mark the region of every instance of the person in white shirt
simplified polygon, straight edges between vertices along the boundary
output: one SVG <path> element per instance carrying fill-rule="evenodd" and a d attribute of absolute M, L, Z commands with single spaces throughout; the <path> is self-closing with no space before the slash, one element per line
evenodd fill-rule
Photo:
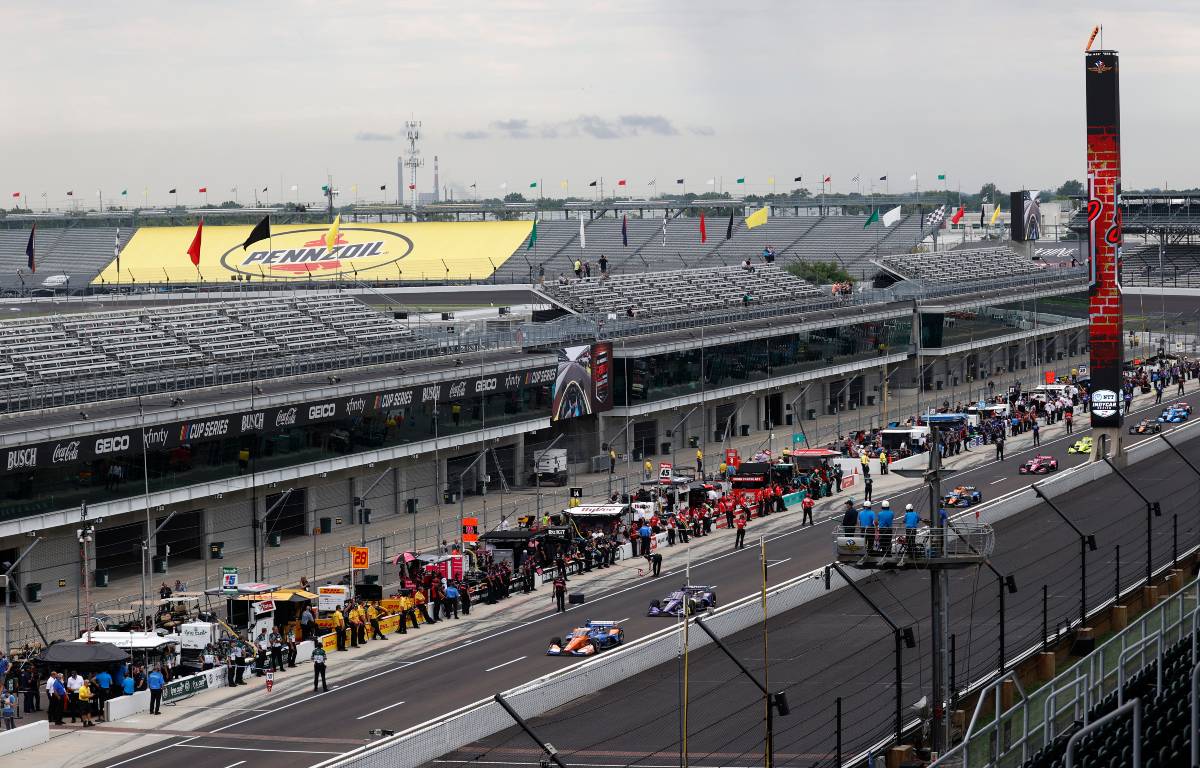
<path fill-rule="evenodd" d="M 76 723 L 76 718 L 82 716 L 80 709 L 78 697 L 78 692 L 84 682 L 84 678 L 78 672 L 74 672 L 67 680 L 65 686 L 67 690 L 69 700 L 67 704 L 72 723 Z"/>

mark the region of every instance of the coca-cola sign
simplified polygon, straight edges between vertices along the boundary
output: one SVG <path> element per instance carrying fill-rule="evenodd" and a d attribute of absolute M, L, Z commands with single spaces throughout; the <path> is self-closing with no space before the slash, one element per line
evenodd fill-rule
<path fill-rule="evenodd" d="M 79 458 L 80 441 L 76 440 L 68 442 L 56 444 L 52 451 L 52 456 L 51 460 L 53 464 L 59 464 L 77 461 Z"/>

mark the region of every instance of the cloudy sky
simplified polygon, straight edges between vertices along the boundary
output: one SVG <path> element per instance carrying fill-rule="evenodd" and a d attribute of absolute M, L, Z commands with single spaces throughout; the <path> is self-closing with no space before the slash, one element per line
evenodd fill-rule
<path fill-rule="evenodd" d="M 1093 23 L 1105 23 L 1105 44 L 1121 50 L 1125 187 L 1200 185 L 1194 136 L 1200 105 L 1191 95 L 1200 36 L 1200 6 L 1193 1 L 1048 3 L 1026 0 L 939 2 L 879 0 L 669 3 L 641 0 L 443 2 L 364 0 L 279 1 L 5 0 L 5 118 L 0 124 L 0 185 L 40 207 L 42 191 L 52 206 L 65 203 L 68 188 L 85 198 L 102 189 L 108 202 L 128 188 L 131 201 L 148 188 L 150 202 L 167 202 L 166 189 L 179 187 L 181 204 L 198 202 L 197 187 L 208 186 L 212 201 L 270 186 L 272 197 L 296 183 L 302 199 L 315 199 L 327 173 L 345 196 L 357 184 L 361 198 L 378 197 L 381 183 L 393 194 L 404 120 L 423 122 L 421 189 L 431 187 L 433 154 L 440 157 L 441 181 L 463 196 L 474 181 L 481 195 L 524 189 L 536 178 L 556 194 L 563 179 L 579 194 L 591 178 L 628 178 L 631 194 L 644 194 L 652 177 L 668 192 L 678 176 L 700 191 L 706 179 L 746 176 L 749 191 L 769 191 L 768 177 L 833 175 L 836 190 L 850 191 L 855 173 L 865 180 L 889 174 L 893 190 L 946 172 L 951 188 L 975 191 L 987 180 L 1006 188 L 1050 187 L 1083 174 L 1082 48 Z"/>

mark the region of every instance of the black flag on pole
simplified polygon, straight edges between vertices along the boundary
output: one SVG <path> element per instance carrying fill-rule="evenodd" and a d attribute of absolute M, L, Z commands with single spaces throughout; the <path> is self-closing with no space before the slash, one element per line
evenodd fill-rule
<path fill-rule="evenodd" d="M 269 215 L 263 218 L 250 232 L 243 245 L 243 250 L 245 250 L 251 245 L 259 241 L 268 240 L 271 236 Z"/>
<path fill-rule="evenodd" d="M 730 239 L 732 238 L 734 219 L 734 213 L 731 211 L 729 220 L 727 226 L 726 236 L 726 240 Z"/>

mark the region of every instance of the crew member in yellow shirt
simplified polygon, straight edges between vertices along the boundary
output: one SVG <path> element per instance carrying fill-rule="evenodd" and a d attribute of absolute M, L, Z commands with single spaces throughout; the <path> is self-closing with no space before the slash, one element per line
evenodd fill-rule
<path fill-rule="evenodd" d="M 385 640 L 386 636 L 381 633 L 380 626 L 380 619 L 383 613 L 376 601 L 367 608 L 367 615 L 372 632 L 371 640 Z"/>
<path fill-rule="evenodd" d="M 333 630 L 336 638 L 337 648 L 338 651 L 346 651 L 346 636 L 345 619 L 341 608 L 334 610 L 332 615 L 333 625 Z"/>

